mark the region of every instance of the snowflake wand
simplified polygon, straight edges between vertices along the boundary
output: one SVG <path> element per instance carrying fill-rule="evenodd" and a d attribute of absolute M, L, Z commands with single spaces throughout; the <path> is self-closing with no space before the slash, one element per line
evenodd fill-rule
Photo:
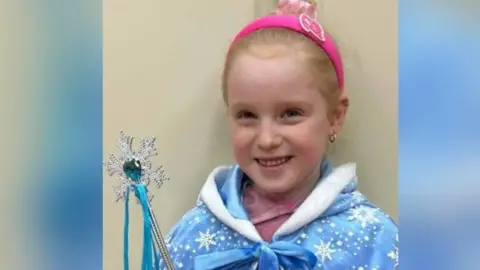
<path fill-rule="evenodd" d="M 141 270 L 153 270 L 152 260 L 155 264 L 155 269 L 159 270 L 159 259 L 156 250 L 155 243 L 159 250 L 167 270 L 174 270 L 173 264 L 168 253 L 167 247 L 150 203 L 153 198 L 153 193 L 146 189 L 153 180 L 159 189 L 165 180 L 170 180 L 165 175 L 163 167 L 152 168 L 152 163 L 147 159 L 158 154 L 155 147 L 155 138 L 141 140 L 139 150 L 135 152 L 132 148 L 133 137 L 125 135 L 122 131 L 118 140 L 117 145 L 121 152 L 119 159 L 111 154 L 108 161 L 104 162 L 104 166 L 110 176 L 116 174 L 121 183 L 114 186 L 114 190 L 117 194 L 116 201 L 122 200 L 125 201 L 124 250 L 124 269 L 129 270 L 128 250 L 129 196 L 132 191 L 138 202 L 142 207 L 144 218 L 144 237 L 143 254 Z M 154 238 L 155 242 L 152 241 L 152 231 Z"/>

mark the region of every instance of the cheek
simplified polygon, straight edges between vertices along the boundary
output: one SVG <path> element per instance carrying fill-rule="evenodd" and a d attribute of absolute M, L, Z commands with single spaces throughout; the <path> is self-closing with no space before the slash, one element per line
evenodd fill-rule
<path fill-rule="evenodd" d="M 235 158 L 239 159 L 248 155 L 249 155 L 251 147 L 253 141 L 252 136 L 248 130 L 244 128 L 239 128 L 238 126 L 232 125 L 230 129 L 231 137 Z"/>
<path fill-rule="evenodd" d="M 293 130 L 294 135 L 293 136 L 297 150 L 301 153 L 304 158 L 310 161 L 315 162 L 324 155 L 326 148 L 328 137 L 329 128 L 328 121 L 311 121 L 304 123 L 304 125 Z"/>

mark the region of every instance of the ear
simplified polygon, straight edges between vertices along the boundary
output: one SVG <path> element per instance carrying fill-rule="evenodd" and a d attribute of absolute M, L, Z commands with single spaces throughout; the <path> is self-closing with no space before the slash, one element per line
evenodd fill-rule
<path fill-rule="evenodd" d="M 338 134 L 341 130 L 343 127 L 345 120 L 346 115 L 349 107 L 349 99 L 344 91 L 342 93 L 339 98 L 339 100 L 336 107 L 332 109 L 331 114 L 331 130 L 330 134 Z"/>

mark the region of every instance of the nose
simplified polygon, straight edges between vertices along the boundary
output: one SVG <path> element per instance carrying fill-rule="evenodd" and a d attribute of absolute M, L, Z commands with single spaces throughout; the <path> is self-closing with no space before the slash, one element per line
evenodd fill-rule
<path fill-rule="evenodd" d="M 258 137 L 258 146 L 261 150 L 266 151 L 270 151 L 277 148 L 281 145 L 282 141 L 282 138 L 275 128 L 272 124 L 262 124 L 259 130 Z"/>

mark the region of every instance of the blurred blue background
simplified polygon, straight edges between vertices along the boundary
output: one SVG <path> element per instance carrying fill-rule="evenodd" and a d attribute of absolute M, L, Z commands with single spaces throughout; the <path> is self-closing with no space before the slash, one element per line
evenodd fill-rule
<path fill-rule="evenodd" d="M 26 36 L 22 44 L 22 54 L 28 54 L 29 58 L 25 59 L 25 66 L 29 66 L 31 78 L 25 78 L 28 83 L 25 87 L 29 97 L 35 100 L 27 111 L 23 110 L 26 125 L 36 125 L 34 142 L 26 180 L 28 193 L 24 198 L 29 198 L 22 206 L 23 222 L 27 230 L 27 245 L 33 251 L 20 256 L 25 259 L 36 257 L 37 262 L 28 262 L 35 265 L 31 269 L 66 270 L 102 269 L 102 104 L 102 1 L 65 1 L 51 0 L 36 2 L 16 2 L 10 7 L 22 18 L 12 25 L 18 25 L 24 31 L 16 33 Z"/>
<path fill-rule="evenodd" d="M 400 261 L 401 269 L 479 269 L 478 255 L 480 251 L 480 239 L 477 229 L 480 224 L 480 217 L 477 207 L 479 203 L 480 155 L 480 81 L 478 69 L 474 66 L 480 61 L 480 53 L 478 49 L 480 43 L 478 13 L 478 8 L 465 1 L 450 2 L 402 1 L 399 5 L 399 185 Z"/>

